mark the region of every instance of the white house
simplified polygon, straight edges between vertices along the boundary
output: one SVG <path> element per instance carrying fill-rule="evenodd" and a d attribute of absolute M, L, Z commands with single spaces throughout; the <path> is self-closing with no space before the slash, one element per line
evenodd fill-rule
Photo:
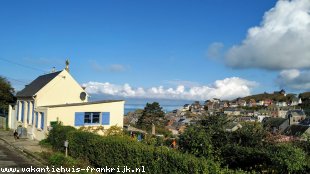
<path fill-rule="evenodd" d="M 18 129 L 19 133 L 30 138 L 40 140 L 45 138 L 52 125 L 58 122 L 62 122 L 65 125 L 73 126 L 77 128 L 84 126 L 103 126 L 104 129 L 108 129 L 111 125 L 116 125 L 123 128 L 124 100 L 108 100 L 92 102 L 88 102 L 88 95 L 85 91 L 75 80 L 69 73 L 68 62 L 67 67 L 63 71 L 54 72 L 40 76 L 33 81 L 22 90 L 16 94 L 17 100 L 16 105 L 9 105 L 9 117 L 8 121 L 10 129 Z"/>

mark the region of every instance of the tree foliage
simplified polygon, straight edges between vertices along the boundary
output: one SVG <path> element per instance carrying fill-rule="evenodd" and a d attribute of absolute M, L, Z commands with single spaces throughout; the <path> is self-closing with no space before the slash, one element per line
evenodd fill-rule
<path fill-rule="evenodd" d="M 15 100 L 14 94 L 14 90 L 11 85 L 9 81 L 5 78 L 0 76 L 0 110 L 1 110 L 5 109 L 3 110 L 7 111 L 9 103 L 14 103 L 16 99 Z"/>
<path fill-rule="evenodd" d="M 157 101 L 152 103 L 147 103 L 144 109 L 142 114 L 139 118 L 137 124 L 138 127 L 150 130 L 151 129 L 153 123 L 156 126 L 163 126 L 165 122 L 164 119 L 164 114 L 165 114 L 162 110 L 162 108 Z"/>
<path fill-rule="evenodd" d="M 150 146 L 140 142 L 138 142 L 125 136 L 100 136 L 91 132 L 87 132 L 68 127 L 64 127 L 60 125 L 56 125 L 51 131 L 47 140 L 54 142 L 52 144 L 56 150 L 63 144 L 57 137 L 62 137 L 63 140 L 65 136 L 69 141 L 69 155 L 77 159 L 82 159 L 89 162 L 93 166 L 97 168 L 108 166 L 115 169 L 120 168 L 121 172 L 123 168 L 119 166 L 126 166 L 131 169 L 140 168 L 143 166 L 146 173 L 178 173 L 183 174 L 191 173 L 195 174 L 202 173 L 244 173 L 241 171 L 234 171 L 224 168 L 220 168 L 219 163 L 215 162 L 211 159 L 207 159 L 203 157 L 199 158 L 195 157 L 194 155 L 181 153 L 175 150 L 169 149 L 165 147 L 158 147 Z M 63 157 L 57 156 L 56 162 Z M 142 173 L 141 171 L 135 173 Z"/>
<path fill-rule="evenodd" d="M 204 156 L 205 157 L 212 157 L 212 142 L 210 134 L 209 134 L 200 126 L 190 126 L 180 137 L 179 142 L 180 146 L 180 150 L 186 153 L 190 153 L 200 157 Z"/>
<path fill-rule="evenodd" d="M 303 171 L 306 164 L 305 152 L 301 149 L 291 144 L 281 144 L 271 143 L 266 140 L 268 136 L 267 132 L 263 128 L 260 123 L 242 123 L 242 128 L 232 132 L 224 131 L 228 121 L 225 116 L 208 116 L 198 124 L 190 126 L 180 137 L 179 145 L 182 151 L 193 154 L 197 156 L 213 157 L 221 162 L 223 166 L 227 166 L 232 169 L 240 169 L 250 171 L 264 172 L 289 173 L 299 172 Z"/>

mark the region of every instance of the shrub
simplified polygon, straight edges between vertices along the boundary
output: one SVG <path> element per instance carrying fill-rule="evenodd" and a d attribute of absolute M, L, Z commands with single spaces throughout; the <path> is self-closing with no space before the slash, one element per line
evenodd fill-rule
<path fill-rule="evenodd" d="M 50 148 L 52 148 L 52 146 L 48 140 L 46 139 L 44 139 L 40 141 L 39 144 L 40 145 L 43 147 Z"/>
<path fill-rule="evenodd" d="M 74 158 L 67 156 L 69 157 L 65 157 L 65 155 L 63 153 L 57 152 L 53 154 L 49 157 L 48 162 L 49 160 L 49 164 L 56 166 L 70 167 L 75 166 L 77 165 L 77 161 L 73 159 Z"/>
<path fill-rule="evenodd" d="M 132 140 L 128 138 L 115 136 L 111 137 L 103 137 L 86 132 L 75 131 L 70 133 L 69 138 L 69 142 L 70 146 L 69 150 L 71 155 L 78 158 L 83 158 L 96 167 L 100 167 L 107 166 L 116 168 L 119 166 L 127 166 L 131 168 L 138 168 L 144 165 L 146 173 L 208 173 L 212 171 L 216 173 L 220 170 L 218 164 L 210 160 L 207 160 L 203 158 L 197 158 L 192 155 L 179 153 L 166 147 L 155 147 L 146 145 Z"/>
<path fill-rule="evenodd" d="M 59 124 L 58 124 L 53 127 L 53 128 L 49 133 L 47 140 L 47 142 L 48 142 L 52 145 L 54 149 L 60 151 L 64 151 L 64 142 L 68 139 L 68 135 L 71 131 L 75 131 L 76 129 L 74 127 L 68 126 L 63 126 Z"/>
<path fill-rule="evenodd" d="M 66 137 L 69 141 L 69 156 L 87 161 L 94 167 L 104 167 L 106 166 L 116 168 L 126 166 L 132 169 L 135 168 L 140 168 L 144 165 L 144 170 L 148 173 L 236 173 L 227 169 L 221 169 L 219 164 L 209 159 L 203 158 L 198 158 L 193 155 L 181 153 L 173 149 L 170 149 L 164 146 L 160 147 L 152 146 L 142 143 L 125 136 L 107 136 L 103 137 L 93 133 L 69 129 L 66 134 Z M 65 160 L 62 154 L 53 157 L 51 160 L 55 164 L 61 160 Z M 53 137 L 59 137 L 62 132 L 60 131 L 54 131 Z M 56 142 L 53 144 L 59 146 Z M 61 127 L 59 130 L 63 130 Z"/>

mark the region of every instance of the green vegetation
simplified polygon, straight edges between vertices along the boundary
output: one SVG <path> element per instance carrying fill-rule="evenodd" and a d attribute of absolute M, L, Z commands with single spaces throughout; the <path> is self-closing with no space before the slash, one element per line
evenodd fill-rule
<path fill-rule="evenodd" d="M 6 112 L 8 111 L 8 107 L 9 103 L 13 103 L 17 100 L 16 99 L 14 96 L 14 90 L 11 85 L 9 81 L 6 79 L 0 76 L 0 111 L 4 111 Z"/>
<path fill-rule="evenodd" d="M 179 147 L 181 151 L 193 154 L 199 157 L 205 157 L 214 159 L 221 162 L 223 167 L 227 166 L 231 169 L 240 169 L 248 171 L 253 171 L 261 173 L 265 172 L 272 173 L 299 173 L 306 172 L 306 166 L 308 165 L 306 161 L 306 154 L 304 150 L 291 143 L 278 143 L 270 142 L 266 139 L 272 139 L 271 135 L 267 133 L 259 123 L 242 123 L 243 128 L 233 132 L 225 132 L 225 126 L 227 123 L 225 116 L 208 116 L 198 124 L 190 126 L 180 137 Z"/>
<path fill-rule="evenodd" d="M 164 117 L 165 113 L 162 111 L 162 107 L 160 107 L 159 103 L 155 102 L 154 102 L 151 104 L 147 103 L 145 107 L 141 116 L 142 117 L 139 117 L 137 124 L 138 127 L 143 129 L 150 130 L 153 124 L 156 126 L 163 126 L 164 121 Z"/>
<path fill-rule="evenodd" d="M 148 102 L 142 112 L 141 116 L 138 119 L 136 127 L 137 125 L 137 127 L 147 131 L 150 132 L 152 127 L 152 124 L 154 124 L 156 128 L 156 133 L 164 135 L 166 137 L 171 137 L 172 135 L 172 133 L 164 127 L 166 126 L 167 120 L 164 119 L 165 114 L 162 110 L 162 106 L 161 108 L 159 104 L 160 103 L 154 102 L 150 104 Z"/>
<path fill-rule="evenodd" d="M 310 92 L 307 92 L 299 94 L 299 98 L 301 98 L 302 102 L 301 107 L 303 108 L 306 115 L 310 116 Z"/>
<path fill-rule="evenodd" d="M 285 102 L 283 101 L 288 102 L 292 101 L 295 96 L 295 94 L 287 94 L 285 97 L 283 94 L 275 93 L 277 94 L 261 93 L 263 94 L 259 94 L 248 96 L 241 99 L 243 99 L 247 101 L 247 102 L 251 100 L 249 99 L 254 99 L 256 101 L 264 100 L 266 99 L 270 99 L 274 101 Z"/>
<path fill-rule="evenodd" d="M 55 141 L 51 139 L 55 138 L 62 139 L 67 136 L 69 143 L 69 155 L 74 158 L 84 161 L 88 161 L 91 166 L 98 167 L 110 166 L 109 167 L 127 166 L 131 168 L 141 168 L 143 165 L 147 173 L 222 173 L 243 173 L 240 171 L 232 171 L 225 168 L 221 168 L 219 163 L 215 162 L 211 158 L 199 157 L 195 157 L 194 155 L 181 153 L 176 150 L 167 148 L 168 147 L 162 146 L 158 147 L 142 143 L 125 136 L 107 136 L 103 137 L 96 134 L 58 125 L 57 125 L 49 132 L 52 136 L 47 139 L 52 144 L 55 149 L 59 149 L 60 146 L 63 146 L 63 141 Z M 61 160 L 65 160 L 69 164 L 73 164 L 70 159 L 64 159 L 62 155 L 57 154 L 50 159 L 51 162 L 55 164 Z"/>
<path fill-rule="evenodd" d="M 58 125 L 54 125 L 52 131 L 50 131 L 47 140 L 47 142 L 51 144 L 54 149 L 58 151 L 62 151 L 66 148 L 64 148 L 64 143 L 67 139 L 68 141 L 68 134 L 69 132 L 77 130 L 73 127 L 69 126 L 63 126 L 60 124 L 56 124 Z"/>

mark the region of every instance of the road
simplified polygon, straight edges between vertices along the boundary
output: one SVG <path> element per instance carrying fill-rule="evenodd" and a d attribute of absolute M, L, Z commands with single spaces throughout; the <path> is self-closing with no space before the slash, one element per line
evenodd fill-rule
<path fill-rule="evenodd" d="M 0 140 L 0 170 L 4 170 L 6 168 L 11 168 L 15 169 L 15 168 L 20 170 L 19 174 L 20 173 L 22 173 L 21 170 L 21 168 L 27 168 L 31 166 L 36 167 L 39 165 L 34 161 L 23 154 L 21 151 L 17 150 L 10 146 L 5 143 L 4 141 Z M 0 171 L 0 173 L 4 173 L 4 171 Z M 14 172 L 9 172 L 12 173 Z"/>

